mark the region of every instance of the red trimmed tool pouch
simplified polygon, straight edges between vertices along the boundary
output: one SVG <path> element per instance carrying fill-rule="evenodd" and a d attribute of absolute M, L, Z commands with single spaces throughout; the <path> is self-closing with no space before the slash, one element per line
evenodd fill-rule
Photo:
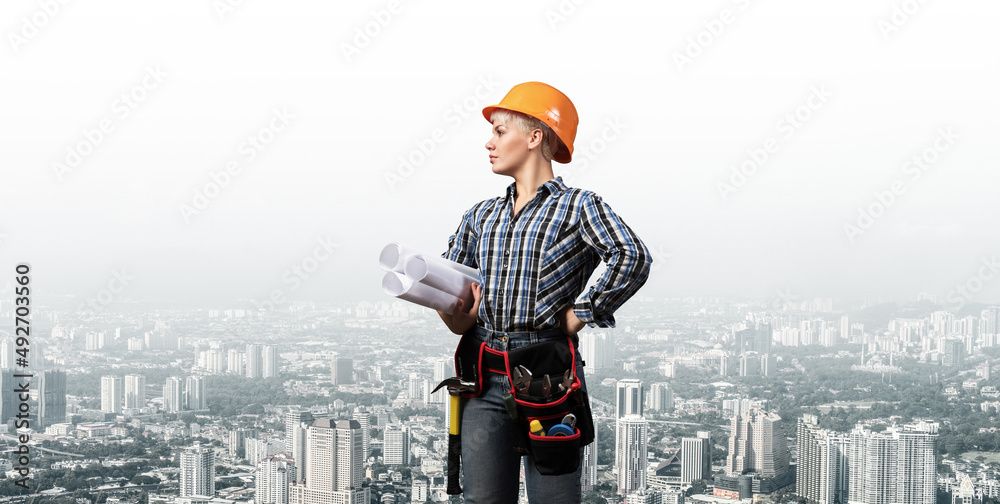
<path fill-rule="evenodd" d="M 531 455 L 539 472 L 544 475 L 558 475 L 572 473 L 578 469 L 580 462 L 580 447 L 588 444 L 594 440 L 594 428 L 588 398 L 576 373 L 576 348 L 570 337 L 538 343 L 508 352 L 508 365 L 507 374 L 510 379 L 519 417 L 515 422 L 515 441 L 519 450 Z M 548 435 L 554 425 L 562 423 L 563 419 L 571 412 L 576 418 L 575 426 L 564 430 L 566 434 Z M 531 381 L 525 389 L 517 390 L 515 378 L 519 365 L 531 372 Z M 529 431 L 532 419 L 541 422 L 541 435 Z M 544 390 L 545 375 L 549 376 L 549 391 Z M 564 379 L 567 369 L 570 373 L 568 379 Z"/>

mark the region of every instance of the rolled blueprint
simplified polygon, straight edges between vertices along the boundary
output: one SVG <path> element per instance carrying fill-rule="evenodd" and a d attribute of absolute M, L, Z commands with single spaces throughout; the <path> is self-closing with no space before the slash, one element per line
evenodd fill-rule
<path fill-rule="evenodd" d="M 417 251 L 394 242 L 389 244 L 384 247 L 380 254 L 379 261 L 380 266 L 383 271 L 391 271 L 399 273 L 404 273 L 404 267 L 406 259 L 411 256 L 420 253 Z"/>
<path fill-rule="evenodd" d="M 440 258 L 428 257 L 421 254 L 415 254 L 406 258 L 404 266 L 404 273 L 406 277 L 420 283 L 434 288 L 464 300 L 466 307 L 471 307 L 474 300 L 471 289 L 471 283 L 480 281 L 478 271 L 460 264 Z"/>
<path fill-rule="evenodd" d="M 395 242 L 385 245 L 380 254 L 379 260 L 380 268 L 387 272 L 383 279 L 383 290 L 392 296 L 447 313 L 453 313 L 459 298 L 464 301 L 466 307 L 470 307 L 474 299 L 471 289 L 472 282 L 481 282 L 478 270 L 440 257 L 427 255 Z"/>
<path fill-rule="evenodd" d="M 459 298 L 455 296 L 424 284 L 422 284 L 394 271 L 388 271 L 385 275 L 382 282 L 383 290 L 389 295 L 449 314 L 454 312 Z"/>

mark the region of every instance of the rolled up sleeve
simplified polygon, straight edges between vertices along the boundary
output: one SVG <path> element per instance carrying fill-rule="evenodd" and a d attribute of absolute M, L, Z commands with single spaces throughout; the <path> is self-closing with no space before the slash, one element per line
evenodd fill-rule
<path fill-rule="evenodd" d="M 652 258 L 647 248 L 632 230 L 599 196 L 592 194 L 585 202 L 581 222 L 583 239 L 601 258 L 607 265 L 606 272 L 574 303 L 574 314 L 591 327 L 615 327 L 614 312 L 636 293 L 645 282 L 649 274 Z"/>

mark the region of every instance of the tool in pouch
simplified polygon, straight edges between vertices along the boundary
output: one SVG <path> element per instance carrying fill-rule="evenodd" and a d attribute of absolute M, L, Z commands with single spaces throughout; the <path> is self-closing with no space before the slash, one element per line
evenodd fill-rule
<path fill-rule="evenodd" d="M 576 371 L 576 346 L 571 337 L 560 337 L 505 352 L 491 348 L 477 337 L 468 334 L 462 338 L 456 351 L 456 367 L 463 382 L 476 384 L 472 392 L 461 391 L 458 395 L 468 398 L 477 396 L 481 393 L 484 376 L 491 373 L 506 375 L 510 387 L 501 397 L 510 418 L 515 450 L 533 457 L 536 467 L 541 474 L 552 475 L 572 473 L 579 467 L 580 447 L 594 441 L 594 428 L 588 400 Z M 564 426 L 559 436 L 544 436 L 555 424 L 560 424 L 567 414 L 573 414 L 577 420 L 575 426 Z M 530 433 L 532 421 L 536 421 L 536 429 L 541 428 L 537 435 Z M 451 458 L 449 458 L 449 474 L 451 471 Z M 449 494 L 453 491 L 449 481 Z M 478 366 L 468 366 L 472 361 Z"/>
<path fill-rule="evenodd" d="M 516 416 L 511 414 L 515 443 L 519 451 L 530 455 L 539 473 L 545 475 L 557 475 L 575 472 L 580 464 L 580 447 L 593 441 L 594 434 L 593 421 L 586 392 L 582 390 L 582 383 L 576 372 L 576 348 L 570 336 L 538 343 L 506 352 L 506 360 L 511 386 L 510 395 L 516 408 Z M 552 382 L 553 376 L 562 378 L 556 387 Z"/>

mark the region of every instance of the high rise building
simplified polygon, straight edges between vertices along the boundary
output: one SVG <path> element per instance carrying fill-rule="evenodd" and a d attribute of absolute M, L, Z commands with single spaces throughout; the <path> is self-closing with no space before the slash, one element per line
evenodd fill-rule
<path fill-rule="evenodd" d="M 674 409 L 674 398 L 672 389 L 670 387 L 669 383 L 660 382 L 651 384 L 650 388 L 649 405 L 650 409 L 662 413 L 672 412 Z"/>
<path fill-rule="evenodd" d="M 781 418 L 775 413 L 759 409 L 750 409 L 732 418 L 729 442 L 729 450 L 726 462 L 726 471 L 729 476 L 737 476 L 752 472 L 764 478 L 783 476 L 789 471 L 789 460 L 790 456 L 780 424 Z"/>
<path fill-rule="evenodd" d="M 229 436 L 228 449 L 229 455 L 233 457 L 246 458 L 246 441 L 253 438 L 257 435 L 257 431 L 253 429 L 237 428 L 229 431 Z"/>
<path fill-rule="evenodd" d="M 628 495 L 646 487 L 647 459 L 647 442 L 648 422 L 642 416 L 630 414 L 618 419 L 616 437 L 616 459 L 618 490 L 619 495 Z"/>
<path fill-rule="evenodd" d="M 176 412 L 181 411 L 184 407 L 184 394 L 181 379 L 177 377 L 167 377 L 163 390 L 163 407 L 166 412 Z"/>
<path fill-rule="evenodd" d="M 411 487 L 411 502 L 420 503 L 426 502 L 429 496 L 429 481 L 424 478 L 414 478 Z"/>
<path fill-rule="evenodd" d="M 266 378 L 279 376 L 279 357 L 275 345 L 265 345 L 262 350 L 263 368 L 263 377 Z"/>
<path fill-rule="evenodd" d="M 255 504 L 289 504 L 289 486 L 293 481 L 295 470 L 294 461 L 283 453 L 262 458 L 256 463 L 255 486 Z"/>
<path fill-rule="evenodd" d="M 145 407 L 145 376 L 139 375 L 126 375 L 124 382 L 124 408 L 128 409 L 132 409 Z"/>
<path fill-rule="evenodd" d="M 102 376 L 101 381 L 101 411 L 108 413 L 122 413 L 123 390 L 122 379 L 120 376 L 112 376 Z"/>
<path fill-rule="evenodd" d="M 597 429 L 594 429 L 594 441 L 584 447 L 583 456 L 581 462 L 581 489 L 584 491 L 591 491 L 599 484 L 597 466 L 597 459 L 598 453 L 597 451 L 599 440 Z"/>
<path fill-rule="evenodd" d="M 616 349 L 612 335 L 604 331 L 596 332 L 585 332 L 579 334 L 581 356 L 589 369 L 600 369 L 613 367 L 616 355 Z"/>
<path fill-rule="evenodd" d="M 318 419 L 309 427 L 307 437 L 307 463 L 304 483 L 293 483 L 289 488 L 289 504 L 333 503 L 342 504 L 370 504 L 370 489 L 362 485 L 363 478 L 362 443 L 359 422 L 352 420 L 342 420 L 336 423 L 328 419 Z"/>
<path fill-rule="evenodd" d="M 433 377 L 431 383 L 432 388 L 445 379 L 453 374 L 453 363 L 449 360 L 439 360 L 434 363 Z M 448 389 L 443 387 L 430 395 L 429 404 L 443 404 L 448 401 Z"/>
<path fill-rule="evenodd" d="M 254 438 L 247 438 L 244 442 L 245 459 L 252 464 L 256 464 L 263 459 L 281 452 L 281 443 L 273 443 L 266 439 Z M 294 473 L 294 468 L 291 474 L 288 475 L 289 481 L 293 481 Z M 282 456 L 287 456 L 287 453 L 282 453 Z"/>
<path fill-rule="evenodd" d="M 818 416 L 805 414 L 797 422 L 797 453 L 796 494 L 818 504 L 848 503 L 849 497 L 849 466 L 848 462 L 849 450 L 849 438 L 827 430 L 820 429 L 818 425 Z"/>
<path fill-rule="evenodd" d="M 641 416 L 644 414 L 643 407 L 643 389 L 642 382 L 637 379 L 625 379 L 617 381 L 616 400 L 616 418 L 621 418 L 627 415 L 636 415 Z"/>
<path fill-rule="evenodd" d="M 361 427 L 362 442 L 363 446 L 362 455 L 362 460 L 367 460 L 370 452 L 370 432 L 371 426 L 370 419 L 371 415 L 364 407 L 360 407 L 354 412 L 353 419 L 357 421 Z"/>
<path fill-rule="evenodd" d="M 756 376 L 761 374 L 760 366 L 761 362 L 761 356 L 755 352 L 746 352 L 739 356 L 739 376 L 743 377 L 750 376 Z"/>
<path fill-rule="evenodd" d="M 1000 306 L 991 306 L 981 311 L 979 322 L 978 332 L 982 340 L 982 346 L 987 347 L 997 346 L 1000 335 Z"/>
<path fill-rule="evenodd" d="M 389 425 L 386 429 L 383 435 L 383 461 L 385 465 L 408 465 L 410 462 L 410 443 L 409 430 L 408 426 L 393 425 Z"/>
<path fill-rule="evenodd" d="M 180 454 L 180 497 L 198 496 L 213 497 L 215 493 L 214 483 L 215 477 L 215 456 L 211 447 L 207 446 L 196 445 L 187 448 Z"/>
<path fill-rule="evenodd" d="M 254 344 L 248 344 L 246 347 L 246 377 L 251 378 L 263 378 L 263 349 L 262 345 Z"/>
<path fill-rule="evenodd" d="M 301 481 L 304 477 L 304 469 L 307 463 L 306 456 L 306 437 L 308 426 L 312 424 L 314 420 L 312 413 L 307 411 L 293 410 L 285 414 L 285 440 L 286 450 L 292 457 L 295 464 L 296 470 L 293 481 Z"/>
<path fill-rule="evenodd" d="M 245 354 L 235 349 L 229 349 L 227 353 L 227 373 L 234 374 L 241 376 L 245 374 Z"/>
<path fill-rule="evenodd" d="M 859 504 L 932 504 L 936 502 L 936 441 L 939 424 L 920 421 L 902 426 L 893 425 L 881 432 L 874 432 L 861 423 L 850 433 L 849 462 L 850 471 L 849 486 L 849 501 Z"/>
<path fill-rule="evenodd" d="M 964 345 L 962 341 L 958 339 L 949 339 L 944 340 L 944 343 L 942 362 L 942 366 L 962 366 L 964 363 L 966 354 Z"/>
<path fill-rule="evenodd" d="M 204 377 L 200 376 L 190 376 L 186 379 L 185 396 L 185 400 L 186 408 L 192 410 L 204 410 L 208 408 L 206 395 L 205 382 Z"/>
<path fill-rule="evenodd" d="M 681 443 L 681 484 L 688 484 L 696 480 L 709 479 L 712 473 L 711 468 L 711 432 L 699 431 L 696 438 L 683 437 Z"/>
<path fill-rule="evenodd" d="M 334 357 L 331 362 L 331 380 L 333 385 L 344 385 L 353 383 L 353 360 L 348 358 L 338 357 Z"/>
<path fill-rule="evenodd" d="M 32 384 L 35 388 L 37 403 L 36 418 L 41 419 L 35 423 L 39 428 L 57 423 L 65 422 L 67 410 L 67 376 L 65 371 L 59 370 L 45 370 L 36 375 Z"/>

